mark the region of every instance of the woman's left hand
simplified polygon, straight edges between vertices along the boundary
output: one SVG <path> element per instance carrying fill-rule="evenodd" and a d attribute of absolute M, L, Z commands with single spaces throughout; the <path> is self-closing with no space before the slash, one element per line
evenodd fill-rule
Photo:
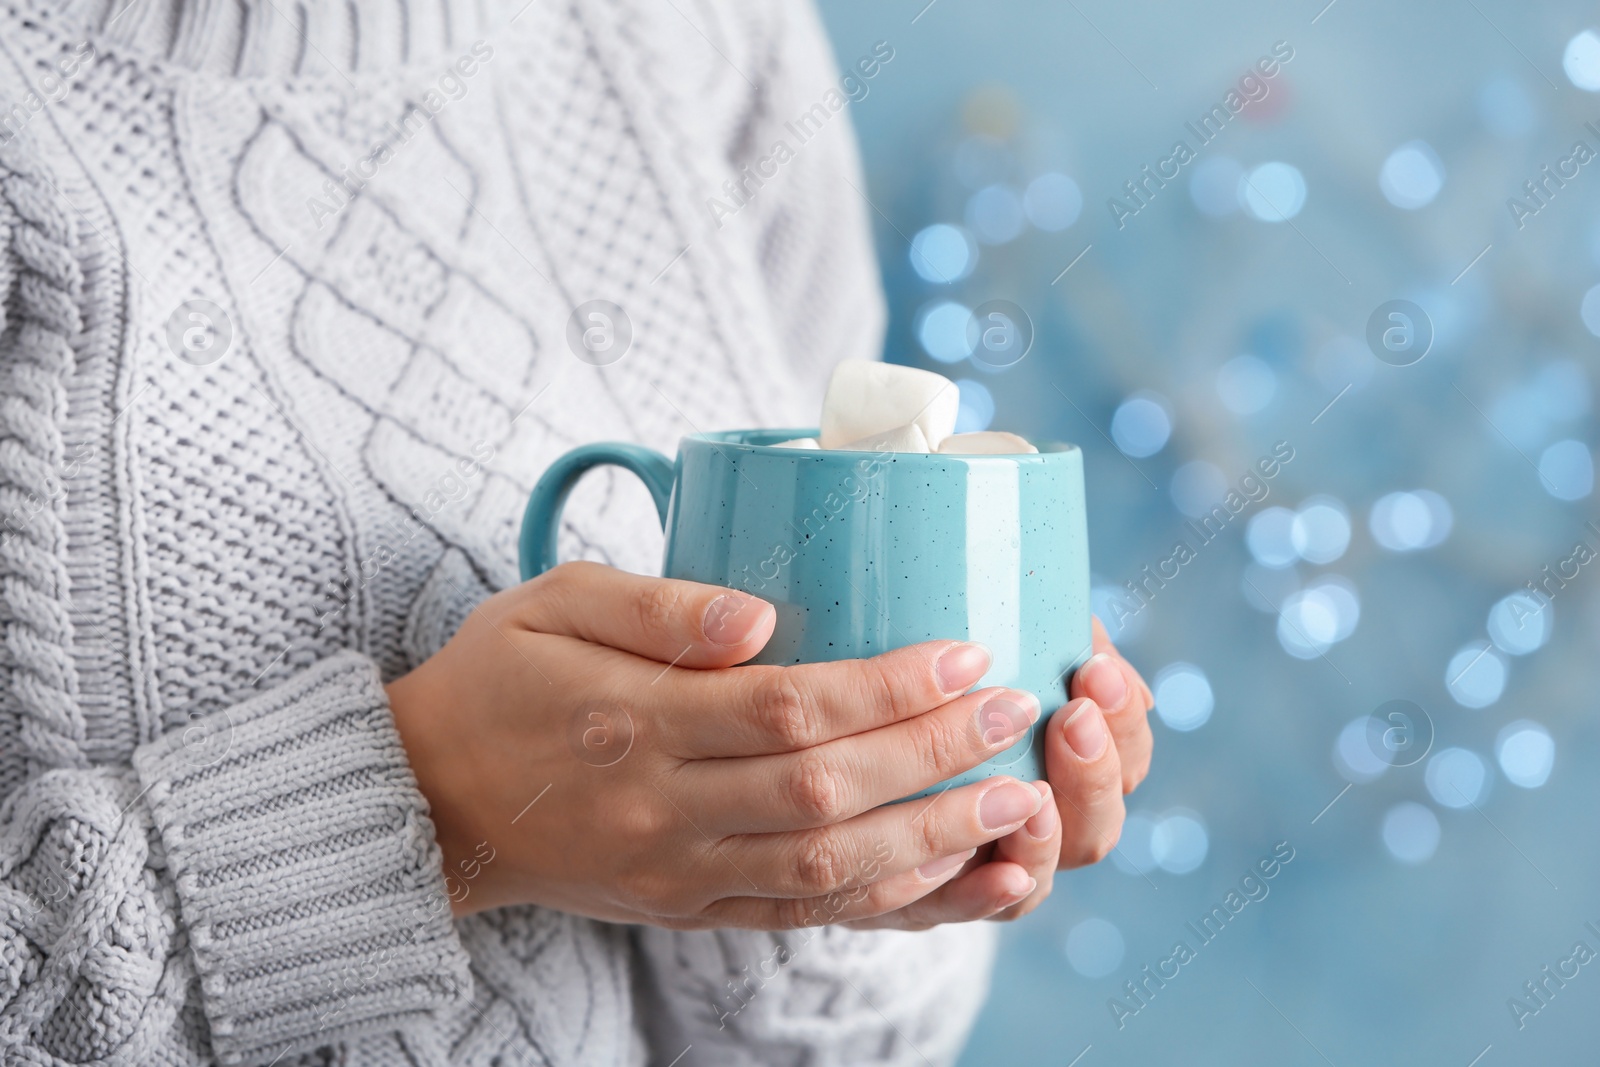
<path fill-rule="evenodd" d="M 934 892 L 897 911 L 849 925 L 859 928 L 927 929 L 941 924 L 987 918 L 1006 922 L 1028 914 L 1051 893 L 1054 871 L 1095 864 L 1111 852 L 1120 836 L 1125 815 L 1124 797 L 1141 783 L 1149 770 L 1153 741 L 1148 719 L 1154 696 L 1140 675 L 1116 650 L 1098 618 L 1093 619 L 1093 655 L 1075 674 L 1068 693 L 1072 700 L 1054 713 L 1044 727 L 1047 780 L 1033 783 L 1041 793 L 1053 793 L 1057 803 L 1045 806 L 1019 830 L 981 849 L 965 862 L 962 873 Z"/>

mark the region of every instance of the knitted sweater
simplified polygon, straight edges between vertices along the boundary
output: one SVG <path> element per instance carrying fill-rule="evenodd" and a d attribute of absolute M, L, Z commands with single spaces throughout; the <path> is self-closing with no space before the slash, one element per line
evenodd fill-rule
<path fill-rule="evenodd" d="M 812 13 L 781 0 L 510 0 L 0 0 L 0 880 L 0 1060 L 8 1064 L 939 1064 L 955 1057 L 983 994 L 994 945 L 987 923 L 927 932 L 676 932 L 611 925 L 535 907 L 503 908 L 454 922 L 439 851 L 381 686 L 439 649 L 476 602 L 516 581 L 514 535 L 525 493 L 549 460 L 578 443 L 620 437 L 668 450 L 693 428 L 804 423 L 834 358 L 876 355 L 883 318 L 839 77 Z M 568 507 L 565 552 L 652 571 L 661 544 L 647 493 L 624 478 L 595 474 Z M 596 298 L 621 306 L 633 335 L 620 359 L 590 357 L 568 329 L 574 307 Z"/>

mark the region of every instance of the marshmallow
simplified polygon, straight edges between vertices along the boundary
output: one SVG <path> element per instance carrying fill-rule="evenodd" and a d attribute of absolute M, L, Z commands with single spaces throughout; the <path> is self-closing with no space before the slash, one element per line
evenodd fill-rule
<path fill-rule="evenodd" d="M 923 439 L 923 452 L 935 448 L 954 430 L 959 404 L 959 391 L 953 382 L 933 372 L 874 361 L 853 359 L 841 361 L 833 372 L 824 400 L 819 443 L 823 449 L 857 448 L 859 443 L 876 435 L 890 434 L 909 426 L 915 426 Z"/>
<path fill-rule="evenodd" d="M 927 438 L 919 425 L 913 423 L 869 436 L 842 446 L 846 450 L 882 453 L 887 452 L 926 453 L 930 451 Z"/>
<path fill-rule="evenodd" d="M 987 454 L 1014 454 L 1037 453 L 1038 449 L 1019 435 L 1001 431 L 984 431 L 950 435 L 945 438 L 935 450 L 941 454 L 976 455 Z"/>
<path fill-rule="evenodd" d="M 800 438 L 776 443 L 773 447 L 791 448 L 800 449 L 809 449 L 813 450 L 821 448 L 817 438 Z"/>

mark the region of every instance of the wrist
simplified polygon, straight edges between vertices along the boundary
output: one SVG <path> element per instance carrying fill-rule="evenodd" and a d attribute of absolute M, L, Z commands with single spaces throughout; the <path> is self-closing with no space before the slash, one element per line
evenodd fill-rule
<path fill-rule="evenodd" d="M 423 667 L 385 686 L 391 711 L 414 777 L 426 802 L 442 857 L 442 867 L 453 912 L 459 918 L 484 906 L 472 898 L 481 894 L 462 890 L 459 871 L 478 869 L 477 847 L 483 839 L 473 834 L 472 803 L 462 788 L 468 780 L 457 769 L 461 762 L 457 751 L 461 732 L 441 729 L 440 709 L 444 706 Z"/>

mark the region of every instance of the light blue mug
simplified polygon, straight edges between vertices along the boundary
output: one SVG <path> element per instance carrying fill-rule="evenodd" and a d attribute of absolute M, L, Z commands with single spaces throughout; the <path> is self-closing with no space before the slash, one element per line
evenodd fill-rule
<path fill-rule="evenodd" d="M 779 665 L 867 657 L 915 643 L 940 639 L 979 640 L 991 650 L 994 663 L 979 685 L 1009 686 L 1038 694 L 1045 713 L 1027 736 L 983 764 L 913 797 L 1003 773 L 1029 780 L 1043 778 L 1042 731 L 1050 713 L 1065 700 L 1066 683 L 1091 652 L 1089 572 L 1082 457 L 1075 445 L 1044 445 L 1038 454 L 964 456 L 781 448 L 775 443 L 816 434 L 815 428 L 700 433 L 683 438 L 676 461 L 636 444 L 600 443 L 573 449 L 550 466 L 532 491 L 521 528 L 520 565 L 524 580 L 555 567 L 561 509 L 581 474 L 598 465 L 619 465 L 639 475 L 654 497 L 666 536 L 664 576 L 742 589 L 776 606 L 776 630 L 754 662 Z"/>

